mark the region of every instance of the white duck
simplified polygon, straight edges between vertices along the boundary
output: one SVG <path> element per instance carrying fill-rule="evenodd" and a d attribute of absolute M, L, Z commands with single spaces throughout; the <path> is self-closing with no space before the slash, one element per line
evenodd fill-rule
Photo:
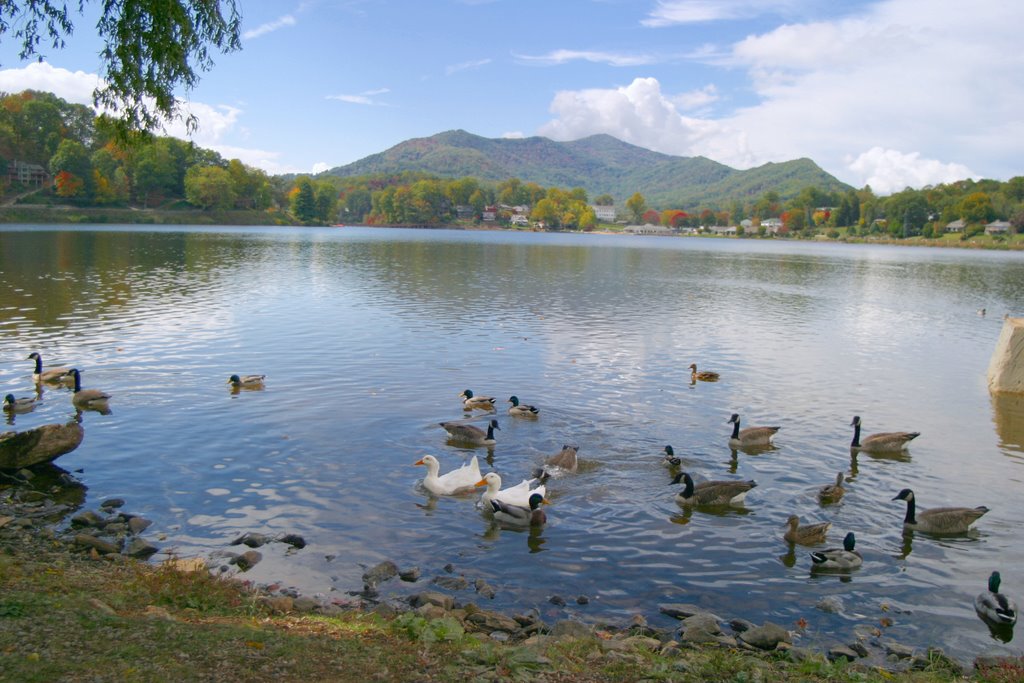
<path fill-rule="evenodd" d="M 496 472 L 490 472 L 478 480 L 474 485 L 487 487 L 480 499 L 479 504 L 486 509 L 492 500 L 498 500 L 507 504 L 529 509 L 530 505 L 529 501 L 532 494 L 538 493 L 546 497 L 546 486 L 536 479 L 530 480 L 523 479 L 518 485 L 501 490 L 502 479 Z"/>
<path fill-rule="evenodd" d="M 427 454 L 413 465 L 426 465 L 427 473 L 423 480 L 424 488 L 436 495 L 456 495 L 472 491 L 476 483 L 481 477 L 477 456 L 473 456 L 468 463 L 443 475 L 439 475 L 440 467 L 439 462 L 434 456 Z"/>

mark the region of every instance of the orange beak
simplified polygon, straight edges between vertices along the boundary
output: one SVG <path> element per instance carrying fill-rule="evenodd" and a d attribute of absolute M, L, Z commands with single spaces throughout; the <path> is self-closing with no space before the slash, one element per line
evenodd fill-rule
<path fill-rule="evenodd" d="M 478 487 L 480 486 L 484 486 L 488 485 L 488 482 L 484 479 L 479 480 L 474 486 Z"/>
<path fill-rule="evenodd" d="M 423 459 L 421 459 L 416 462 L 412 464 L 415 466 L 420 465 L 424 465 L 425 463 Z"/>

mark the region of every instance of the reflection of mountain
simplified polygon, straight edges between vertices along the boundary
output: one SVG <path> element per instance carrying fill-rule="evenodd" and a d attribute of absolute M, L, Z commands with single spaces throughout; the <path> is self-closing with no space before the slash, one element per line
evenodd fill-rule
<path fill-rule="evenodd" d="M 1024 454 L 1024 395 L 1006 394 L 991 394 L 993 413 L 993 418 L 1000 441 L 1000 446 Z"/>

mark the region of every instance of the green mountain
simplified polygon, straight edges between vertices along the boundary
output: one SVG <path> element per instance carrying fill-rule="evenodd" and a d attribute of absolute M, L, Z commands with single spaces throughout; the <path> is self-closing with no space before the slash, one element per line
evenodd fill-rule
<path fill-rule="evenodd" d="M 635 192 L 640 192 L 650 205 L 662 208 L 694 208 L 700 206 L 722 206 L 734 200 L 744 201 L 757 198 L 769 191 L 776 191 L 782 200 L 791 198 L 810 185 L 825 191 L 844 191 L 852 188 L 824 171 L 808 158 L 766 165 L 746 170 L 738 170 L 703 157 L 679 157 L 651 151 L 602 134 L 568 142 L 558 142 L 542 137 L 515 139 L 491 139 L 456 130 L 403 142 L 385 151 L 324 173 L 343 177 L 419 171 L 447 178 L 474 177 L 494 184 L 513 177 L 547 187 L 584 188 L 591 198 L 608 192 L 621 204 Z"/>

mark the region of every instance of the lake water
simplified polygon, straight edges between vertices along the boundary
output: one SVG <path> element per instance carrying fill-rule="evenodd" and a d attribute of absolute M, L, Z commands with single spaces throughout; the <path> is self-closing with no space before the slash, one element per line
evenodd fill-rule
<path fill-rule="evenodd" d="M 250 578 L 332 595 L 360 589 L 363 570 L 386 558 L 424 572 L 419 584 L 386 583 L 395 594 L 420 590 L 449 563 L 472 583 L 455 597 L 509 612 L 537 607 L 548 622 L 567 616 L 620 622 L 641 613 L 655 626 L 673 623 L 656 610 L 660 602 L 691 602 L 726 617 L 776 621 L 792 629 L 804 618 L 801 645 L 850 642 L 854 626 L 892 620 L 885 634 L 910 645 L 938 644 L 962 659 L 984 652 L 1020 652 L 1020 641 L 997 641 L 973 612 L 972 602 L 994 568 L 1002 571 L 1004 591 L 1024 600 L 1021 486 L 1024 473 L 1024 401 L 989 397 L 984 375 L 1006 313 L 1024 314 L 1024 254 L 816 243 L 437 230 L 2 226 L 0 232 L 0 385 L 4 393 L 32 395 L 30 351 L 40 350 L 47 364 L 82 368 L 84 385 L 112 392 L 112 414 L 85 413 L 83 446 L 57 462 L 88 486 L 88 508 L 114 496 L 155 522 L 147 535 L 175 554 L 211 556 L 243 532 L 303 534 L 309 546 L 286 554 L 286 544 L 270 544 Z M 580 445 L 581 472 L 549 481 L 549 523 L 540 533 L 499 529 L 474 506 L 475 498 L 432 498 L 419 486 L 425 468 L 411 466 L 425 453 L 435 454 L 446 472 L 474 454 L 513 484 L 564 443 Z M 807 548 L 790 549 L 782 539 L 784 521 L 795 512 L 806 522 L 831 520 L 830 548 L 853 530 L 866 563 L 849 578 L 811 575 Z M 670 443 L 697 480 L 736 477 L 758 481 L 740 511 L 683 510 L 660 458 Z M 992 509 L 970 534 L 949 538 L 902 534 L 903 502 L 890 500 L 902 487 L 913 487 L 921 507 L 986 505 Z M 437 422 L 463 418 L 459 393 L 465 388 L 500 399 L 498 443 L 491 451 L 450 445 Z M 852 415 L 862 415 L 866 431 L 922 431 L 905 457 L 850 456 Z M 773 451 L 751 454 L 729 449 L 727 418 L 737 411 L 747 425 L 782 425 Z M 41 407 L 14 420 L 18 430 L 65 420 L 74 415 L 67 390 L 46 389 Z M 843 470 L 849 480 L 842 504 L 820 507 L 815 492 Z M 231 373 L 266 373 L 266 390 L 232 393 L 225 382 Z M 512 393 L 542 410 L 537 421 L 514 420 L 503 412 Z M 720 383 L 689 385 L 689 363 L 723 374 Z M 499 589 L 493 601 L 482 600 L 471 589 L 476 577 Z M 832 615 L 814 607 L 828 595 L 841 598 L 843 610 Z M 556 594 L 569 599 L 565 608 L 547 601 Z"/>

